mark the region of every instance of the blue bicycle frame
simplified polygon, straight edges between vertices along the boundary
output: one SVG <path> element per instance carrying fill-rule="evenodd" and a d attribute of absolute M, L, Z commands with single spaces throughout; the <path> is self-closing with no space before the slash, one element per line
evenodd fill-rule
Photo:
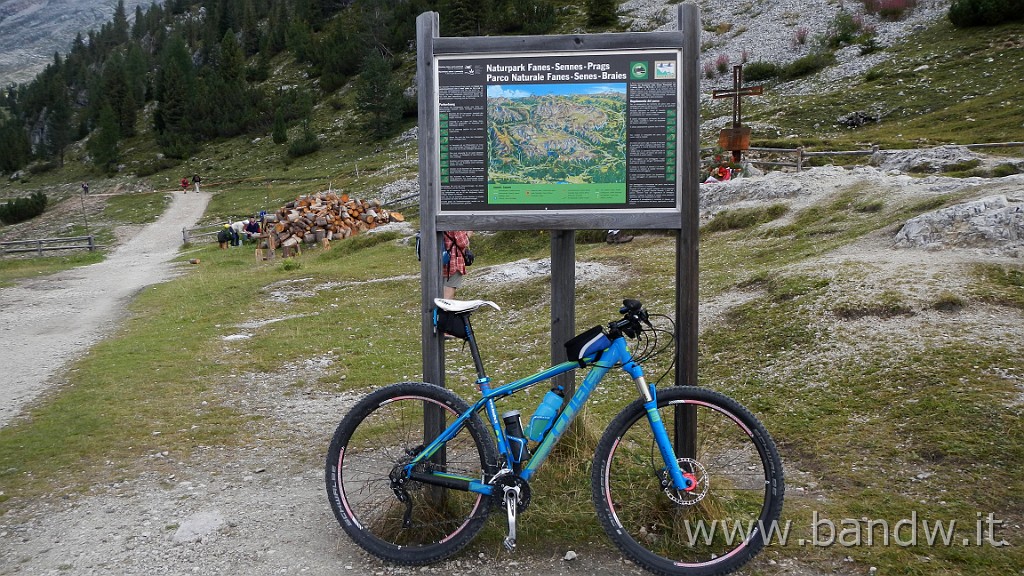
<path fill-rule="evenodd" d="M 647 385 L 641 366 L 635 362 L 627 347 L 625 338 L 621 335 L 612 339 L 610 346 L 601 352 L 596 362 L 593 357 L 584 359 L 591 369 L 543 438 L 518 476 L 528 481 L 538 470 L 596 387 L 612 367 L 619 366 L 632 377 L 643 400 L 649 422 L 667 470 L 675 488 L 681 491 L 689 488 L 693 481 L 685 477 L 680 469 L 673 446 L 658 411 L 655 385 Z M 405 467 L 408 477 L 422 482 L 489 495 L 493 493 L 493 487 L 483 479 L 468 478 L 441 472 L 414 472 L 416 465 L 430 459 L 465 426 L 474 413 L 484 410 L 497 440 L 498 449 L 508 463 L 512 462 L 510 446 L 495 405 L 496 400 L 512 395 L 531 386 L 580 367 L 577 361 L 566 361 L 530 376 L 493 389 L 478 363 L 479 378 L 476 382 L 482 393 L 482 398 L 452 423 Z M 470 344 L 476 346 L 470 334 Z"/>

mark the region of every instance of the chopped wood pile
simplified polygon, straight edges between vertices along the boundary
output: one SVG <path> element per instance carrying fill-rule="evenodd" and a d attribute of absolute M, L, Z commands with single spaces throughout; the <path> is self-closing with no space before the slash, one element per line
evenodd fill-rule
<path fill-rule="evenodd" d="M 343 239 L 390 222 L 404 222 L 404 217 L 399 213 L 386 209 L 379 200 L 354 199 L 345 194 L 332 191 L 328 191 L 310 195 L 304 195 L 286 204 L 276 212 L 266 215 L 263 226 L 267 240 L 267 248 L 281 247 L 287 251 L 301 243 L 312 244 L 328 242 L 332 240 Z"/>

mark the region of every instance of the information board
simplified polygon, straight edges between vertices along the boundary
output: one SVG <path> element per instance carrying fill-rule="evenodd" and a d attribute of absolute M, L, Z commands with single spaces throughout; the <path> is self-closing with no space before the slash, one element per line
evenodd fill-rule
<path fill-rule="evenodd" d="M 436 57 L 439 212 L 679 209 L 678 162 L 680 52 L 672 50 L 632 50 L 585 53 Z"/>

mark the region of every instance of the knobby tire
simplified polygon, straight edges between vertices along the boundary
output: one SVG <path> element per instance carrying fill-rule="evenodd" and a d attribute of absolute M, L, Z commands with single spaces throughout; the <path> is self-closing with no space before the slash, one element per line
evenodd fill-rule
<path fill-rule="evenodd" d="M 450 557 L 469 544 L 484 525 L 491 503 L 489 498 L 475 493 L 409 481 L 404 489 L 412 502 L 411 525 L 405 526 L 406 506 L 394 492 L 390 476 L 396 467 L 408 462 L 444 428 L 470 407 L 450 390 L 426 383 L 401 383 L 377 390 L 360 401 L 341 421 L 334 434 L 327 456 L 325 476 L 328 498 L 339 524 L 357 545 L 379 558 L 403 565 L 425 565 Z M 421 464 L 421 471 L 443 472 L 476 479 L 492 476 L 496 450 L 492 439 L 479 417 L 474 414 L 464 427 L 446 445 L 445 460 Z M 443 415 L 443 424 L 427 438 L 423 412 L 428 409 Z"/>
<path fill-rule="evenodd" d="M 658 390 L 658 411 L 671 439 L 675 430 L 676 407 L 683 407 L 696 416 L 695 452 L 691 454 L 677 453 L 682 469 L 698 482 L 693 491 L 664 490 L 662 481 L 666 476 L 664 461 L 656 445 L 642 401 L 631 403 L 613 420 L 598 443 L 591 478 L 594 503 L 603 528 L 625 556 L 654 573 L 669 576 L 709 576 L 729 573 L 739 568 L 757 554 L 772 535 L 781 511 L 784 494 L 783 470 L 776 446 L 762 424 L 740 404 L 717 392 L 695 387 L 676 387 Z"/>

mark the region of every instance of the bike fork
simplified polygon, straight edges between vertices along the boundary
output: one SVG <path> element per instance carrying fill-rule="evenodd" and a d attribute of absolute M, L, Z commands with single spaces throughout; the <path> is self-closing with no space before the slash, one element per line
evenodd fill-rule
<path fill-rule="evenodd" d="M 687 491 L 694 489 L 694 478 L 684 474 L 680 467 L 674 448 L 658 409 L 655 386 L 648 386 L 643 376 L 635 378 L 635 384 L 643 399 L 647 417 L 660 453 L 665 464 L 669 479 L 677 490 Z"/>

